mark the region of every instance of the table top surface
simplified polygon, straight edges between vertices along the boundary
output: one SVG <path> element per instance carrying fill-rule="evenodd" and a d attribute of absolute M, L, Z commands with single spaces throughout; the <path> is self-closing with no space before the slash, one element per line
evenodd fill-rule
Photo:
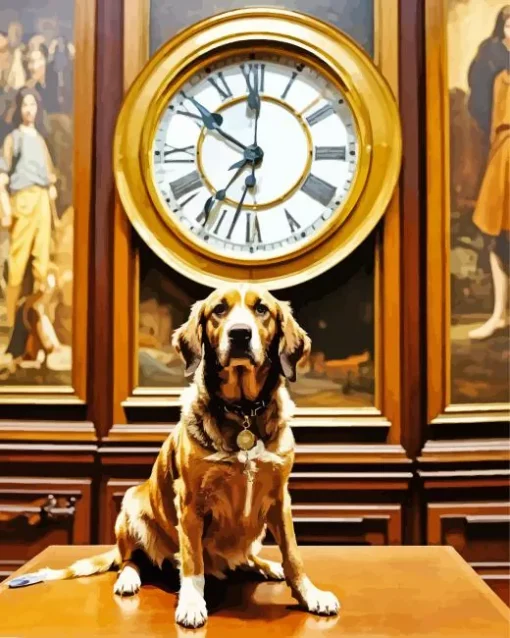
<path fill-rule="evenodd" d="M 308 575 L 318 587 L 331 590 L 340 598 L 342 609 L 338 617 L 328 618 L 314 616 L 298 609 L 286 583 L 262 582 L 246 577 L 241 581 L 235 577 L 223 586 L 214 580 L 210 590 L 216 595 L 222 592 L 204 627 L 196 630 L 181 629 L 174 622 L 176 598 L 169 585 L 145 584 L 137 596 L 121 599 L 112 590 L 116 576 L 115 572 L 67 581 L 50 582 L 10 590 L 6 581 L 0 585 L 0 638 L 108 636 L 215 638 L 269 636 L 289 637 L 294 636 L 342 638 L 433 638 L 508 638 L 510 634 L 510 610 L 451 547 L 343 547 L 301 547 Z M 105 551 L 107 547 L 89 546 L 54 546 L 48 548 L 17 571 L 16 575 L 35 571 L 42 567 L 63 567 L 75 560 Z M 280 559 L 277 548 L 264 548 L 262 554 L 268 558 Z"/>

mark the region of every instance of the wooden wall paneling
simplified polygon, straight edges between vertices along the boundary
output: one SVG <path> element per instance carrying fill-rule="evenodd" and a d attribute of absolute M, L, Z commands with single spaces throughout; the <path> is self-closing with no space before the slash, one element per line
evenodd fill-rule
<path fill-rule="evenodd" d="M 483 449 L 476 458 L 462 466 L 457 457 L 451 457 L 448 469 L 437 469 L 437 463 L 431 462 L 426 470 L 419 469 L 419 475 L 423 482 L 426 511 L 426 532 L 425 543 L 430 544 L 447 544 L 453 546 L 506 603 L 510 605 L 510 551 L 509 547 L 510 529 L 510 469 L 507 462 L 500 462 L 500 469 L 489 468 L 496 463 L 480 462 Z"/>
<path fill-rule="evenodd" d="M 396 505 L 377 505 L 365 504 L 361 505 L 317 504 L 300 504 L 292 505 L 293 518 L 297 536 L 301 544 L 364 545 L 402 545 L 402 524 L 400 507 Z"/>
<path fill-rule="evenodd" d="M 424 295 L 422 242 L 424 222 L 423 189 L 423 154 L 424 144 L 422 87 L 423 67 L 423 4 L 421 0 L 399 0 L 399 95 L 401 111 L 404 155 L 400 184 L 400 204 L 402 212 L 400 219 L 401 253 L 402 273 L 399 293 L 401 298 L 401 370 L 402 386 L 401 397 L 402 443 L 409 457 L 414 458 L 420 449 L 423 441 L 424 394 L 423 389 L 423 321 Z M 419 482 L 413 480 L 405 506 L 405 526 L 404 543 L 419 544 L 423 543 L 423 512 Z"/>
<path fill-rule="evenodd" d="M 46 547 L 53 544 L 89 544 L 91 539 L 91 481 L 87 479 L 76 479 L 9 477 L 0 477 L 0 578 L 6 577 L 20 565 L 40 552 Z"/>
<path fill-rule="evenodd" d="M 401 313 L 400 286 L 394 284 L 401 281 L 400 240 L 400 216 L 401 208 L 399 183 L 396 188 L 393 197 L 381 223 L 376 247 L 375 296 L 375 307 L 381 309 L 376 320 L 376 343 L 375 360 L 380 369 L 376 379 L 376 405 L 391 425 L 387 439 L 389 443 L 401 445 L 401 334 L 399 317 Z M 398 0 L 383 3 L 383 0 L 374 0 L 375 44 L 374 61 L 387 81 L 398 103 L 400 99 L 399 59 L 400 43 L 398 36 L 400 7 Z"/>
<path fill-rule="evenodd" d="M 423 8 L 421 0 L 401 0 L 399 29 L 400 49 L 400 99 L 403 135 L 404 157 L 401 178 L 401 205 L 403 213 L 401 217 L 402 257 L 403 268 L 401 284 L 402 358 L 402 381 L 403 441 L 409 454 L 414 457 L 422 446 L 422 436 L 420 429 L 423 420 L 422 359 L 423 327 L 421 321 L 424 299 L 423 290 L 421 239 L 424 225 L 423 188 L 423 108 L 421 80 L 423 76 Z"/>
<path fill-rule="evenodd" d="M 135 385 L 136 363 L 136 334 L 138 322 L 138 305 L 139 263 L 137 251 L 137 238 L 116 194 L 113 241 L 114 241 L 114 279 L 116 283 L 114 287 L 113 308 L 115 329 L 114 335 L 113 382 L 113 424 L 125 424 L 127 420 L 123 404 Z M 122 26 L 123 34 L 122 62 L 123 66 L 123 92 L 126 91 L 149 57 L 149 1 L 145 1 L 125 2 Z"/>
<path fill-rule="evenodd" d="M 121 506 L 122 499 L 126 491 L 131 487 L 140 483 L 140 479 L 111 479 L 105 481 L 105 486 L 101 508 L 103 514 L 99 534 L 99 544 L 111 544 L 115 542 L 114 525 Z"/>
<path fill-rule="evenodd" d="M 123 62 L 121 53 L 123 40 L 123 2 L 119 0 L 110 0 L 106 2 L 98 2 L 97 17 L 96 89 L 95 96 L 96 109 L 95 154 L 95 182 L 93 245 L 93 268 L 94 294 L 91 306 L 91 325 L 94 333 L 92 364 L 90 369 L 91 379 L 90 417 L 95 423 L 100 436 L 105 435 L 111 426 L 113 414 L 112 360 L 114 355 L 113 298 L 118 280 L 114 279 L 114 248 L 115 190 L 112 166 L 112 150 L 114 129 L 123 94 Z"/>
<path fill-rule="evenodd" d="M 508 540 L 510 536 L 510 502 L 494 502 L 433 503 L 428 505 L 427 544 L 446 544 L 454 547 L 473 568 L 504 601 L 510 604 L 510 558 L 508 554 Z"/>

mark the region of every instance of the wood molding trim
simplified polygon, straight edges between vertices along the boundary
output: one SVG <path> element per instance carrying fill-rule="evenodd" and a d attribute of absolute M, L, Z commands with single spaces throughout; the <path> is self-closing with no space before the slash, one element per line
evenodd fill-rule
<path fill-rule="evenodd" d="M 502 461 L 510 463 L 510 447 L 507 439 L 469 439 L 467 440 L 428 441 L 425 446 L 420 457 L 417 458 L 419 465 L 427 465 L 437 463 L 457 463 Z"/>
<path fill-rule="evenodd" d="M 0 421 L 0 441 L 46 441 L 55 442 L 78 441 L 97 441 L 96 431 L 92 422 L 88 421 L 79 422 L 21 421 Z"/>

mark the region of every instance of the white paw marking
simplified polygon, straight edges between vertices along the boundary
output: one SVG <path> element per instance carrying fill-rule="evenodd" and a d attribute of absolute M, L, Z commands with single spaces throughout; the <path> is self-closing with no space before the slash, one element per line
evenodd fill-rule
<path fill-rule="evenodd" d="M 273 561 L 267 561 L 268 569 L 266 573 L 268 577 L 274 580 L 282 581 L 285 580 L 285 576 L 283 568 L 281 564 Z"/>
<path fill-rule="evenodd" d="M 272 580 L 281 581 L 285 580 L 285 577 L 282 565 L 277 562 L 266 560 L 264 562 L 256 571 L 258 571 L 267 578 Z"/>
<path fill-rule="evenodd" d="M 329 616 L 338 614 L 341 605 L 335 595 L 331 592 L 319 590 L 307 577 L 299 588 L 303 605 L 312 613 Z"/>
<path fill-rule="evenodd" d="M 118 595 L 133 595 L 139 591 L 141 584 L 141 580 L 137 570 L 129 565 L 126 565 L 121 571 L 114 585 L 114 593 Z"/>
<path fill-rule="evenodd" d="M 193 576 L 189 577 L 182 577 L 178 603 L 175 616 L 176 622 L 182 626 L 196 628 L 202 626 L 206 622 L 208 614 L 205 601 L 203 596 L 205 579 L 204 581 L 204 576 Z"/>

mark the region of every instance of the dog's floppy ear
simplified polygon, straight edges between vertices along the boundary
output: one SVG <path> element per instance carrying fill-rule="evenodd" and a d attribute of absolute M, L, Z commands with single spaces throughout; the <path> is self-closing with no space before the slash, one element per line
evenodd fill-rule
<path fill-rule="evenodd" d="M 189 317 L 187 321 L 174 331 L 172 338 L 172 344 L 185 363 L 185 376 L 191 376 L 196 370 L 202 358 L 202 339 L 203 329 L 202 322 L 203 318 L 204 300 L 201 300 L 194 303 L 191 309 Z"/>
<path fill-rule="evenodd" d="M 294 382 L 296 379 L 296 368 L 297 364 L 301 358 L 310 353 L 311 347 L 311 341 L 307 334 L 299 325 L 293 316 L 290 304 L 288 302 L 278 301 L 278 311 L 280 326 L 280 338 L 278 350 L 280 362 L 283 374 L 290 381 Z"/>

